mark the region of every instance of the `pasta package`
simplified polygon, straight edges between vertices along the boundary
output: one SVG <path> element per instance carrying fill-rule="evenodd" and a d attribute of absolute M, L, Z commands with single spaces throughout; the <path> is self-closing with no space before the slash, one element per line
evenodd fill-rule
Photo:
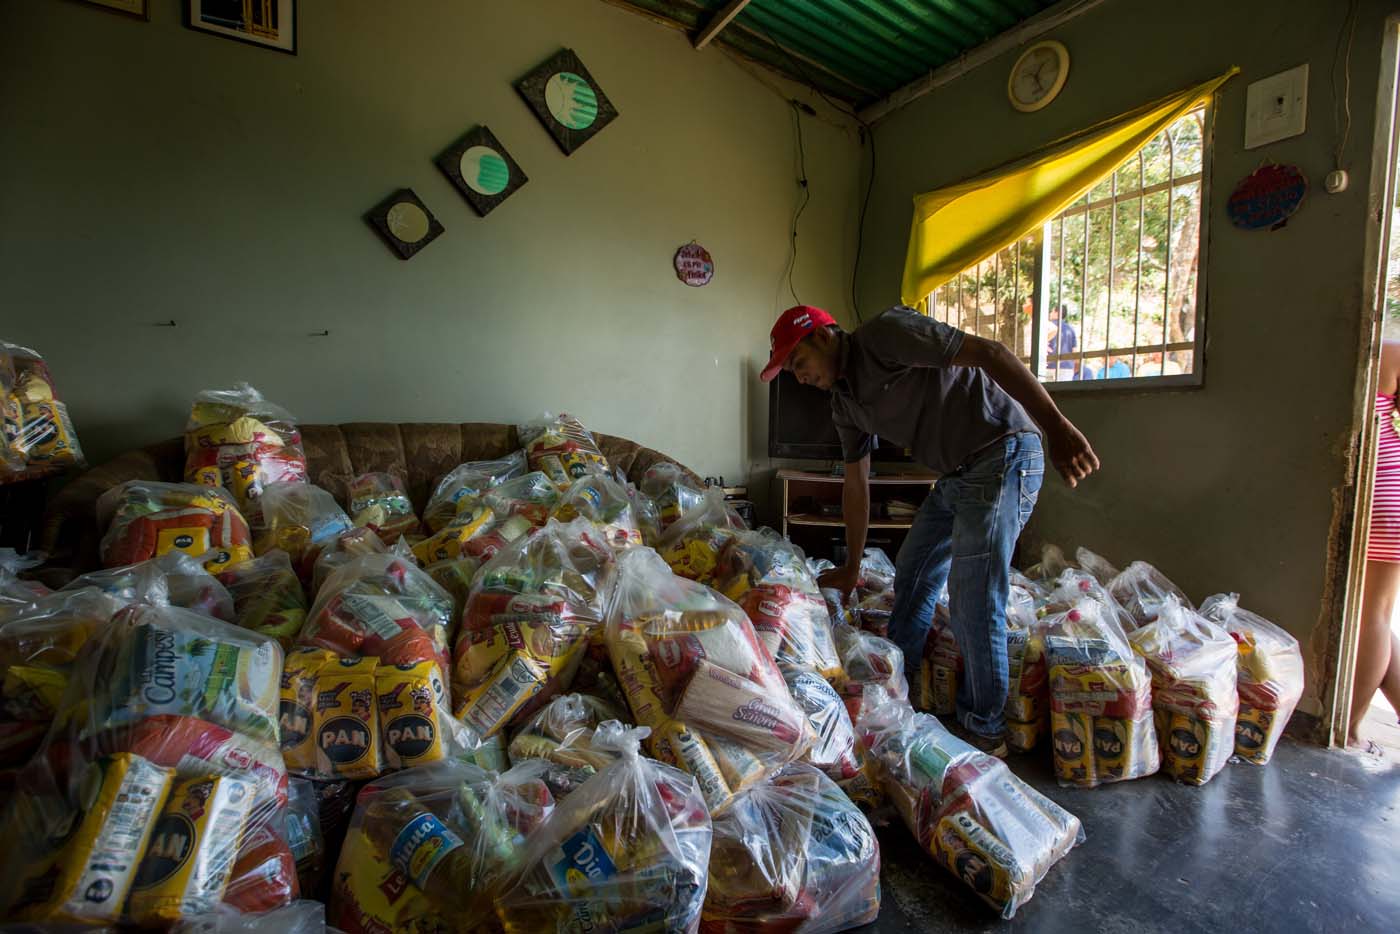
<path fill-rule="evenodd" d="M 106 530 L 99 546 L 103 562 L 108 568 L 137 563 L 175 551 L 181 551 L 204 562 L 205 568 L 214 573 L 253 557 L 250 529 L 231 498 L 223 490 L 195 485 L 133 480 L 107 490 L 97 501 L 98 521 Z"/>
<path fill-rule="evenodd" d="M 241 508 L 246 508 L 259 498 L 267 484 L 275 482 L 305 482 L 307 478 L 306 458 L 294 417 L 284 409 L 267 400 L 249 384 L 241 383 L 228 390 L 206 390 L 196 395 L 185 430 L 185 480 L 190 483 L 223 488 L 229 492 Z"/>
<path fill-rule="evenodd" d="M 600 472 L 605 473 L 610 469 L 592 434 L 575 418 L 566 414 L 555 416 L 546 414 L 532 422 L 518 426 L 517 431 L 526 454 L 530 470 L 543 472 L 562 492 L 568 489 L 575 481 L 589 473 Z"/>

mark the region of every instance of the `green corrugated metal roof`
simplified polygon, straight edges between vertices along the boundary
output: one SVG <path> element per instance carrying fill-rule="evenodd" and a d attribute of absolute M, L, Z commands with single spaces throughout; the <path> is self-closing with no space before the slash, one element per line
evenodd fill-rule
<path fill-rule="evenodd" d="M 1058 0 L 751 0 L 715 41 L 831 95 L 862 105 L 885 96 L 1054 4 Z M 704 27 L 730 0 L 607 0 L 694 31 Z"/>

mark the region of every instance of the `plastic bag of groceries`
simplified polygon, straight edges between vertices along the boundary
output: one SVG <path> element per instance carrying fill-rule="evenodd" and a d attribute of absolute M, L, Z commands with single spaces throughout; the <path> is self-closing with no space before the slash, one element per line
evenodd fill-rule
<path fill-rule="evenodd" d="M 277 481 L 266 483 L 248 518 L 254 533 L 254 552 L 259 555 L 278 549 L 287 553 L 301 578 L 310 579 L 316 557 L 322 549 L 353 527 L 349 518 L 329 491 L 309 483 Z"/>
<path fill-rule="evenodd" d="M 218 578 L 232 597 L 234 620 L 241 627 L 262 633 L 278 640 L 284 650 L 288 649 L 305 624 L 308 608 L 301 581 L 293 568 L 290 556 L 280 549 L 272 549 L 257 557 L 220 572 Z"/>
<path fill-rule="evenodd" d="M 302 898 L 287 905 L 267 911 L 252 913 L 242 913 L 224 906 L 211 914 L 196 916 L 180 922 L 171 929 L 171 934 L 335 934 L 334 929 L 327 928 L 325 922 L 325 906 L 320 902 Z"/>
<path fill-rule="evenodd" d="M 0 548 L 0 622 L 11 611 L 28 606 L 36 599 L 50 593 L 49 588 L 39 582 L 22 579 L 19 575 L 43 564 L 45 557 L 41 552 L 18 553 L 13 548 Z"/>
<path fill-rule="evenodd" d="M 408 557 L 389 553 L 362 555 L 343 564 L 328 577 L 318 591 L 298 643 L 326 648 L 343 657 L 371 656 L 388 665 L 411 665 L 426 661 L 437 661 L 445 675 L 449 668 L 448 655 L 455 623 L 450 596 Z"/>
<path fill-rule="evenodd" d="M 266 911 L 288 903 L 298 895 L 294 861 L 285 837 L 287 777 L 277 745 L 277 682 L 283 655 L 274 640 L 183 609 L 135 604 L 122 610 L 83 645 L 43 748 L 20 773 L 5 821 L 12 838 L 3 858 L 4 915 L 21 920 L 109 923 L 121 920 L 143 927 L 160 927 L 216 912 L 223 903 L 243 912 Z"/>
<path fill-rule="evenodd" d="M 1008 746 L 1015 752 L 1027 752 L 1034 748 L 1048 730 L 1049 716 L 1049 692 L 1044 640 L 1044 626 L 1037 614 L 1034 595 L 1023 588 L 1014 585 L 1010 587 L 1006 606 L 1008 673 L 1008 695 L 1003 711 L 1006 725 Z"/>
<path fill-rule="evenodd" d="M 858 726 L 865 743 L 880 764 L 888 793 L 907 828 L 935 859 L 1008 920 L 1028 900 L 1049 869 L 1085 838 L 1079 819 L 1036 791 L 1010 772 L 1006 764 L 953 736 L 931 715 L 916 712 L 906 703 L 880 696 L 870 706 Z"/>
<path fill-rule="evenodd" d="M 532 520 L 523 515 L 499 515 L 482 501 L 474 499 L 459 502 L 460 510 L 438 531 L 412 546 L 413 553 L 419 561 L 428 564 L 469 557 L 479 562 L 486 562 L 502 549 L 528 535 L 536 527 Z M 553 485 L 548 485 L 551 495 L 555 495 Z"/>
<path fill-rule="evenodd" d="M 559 804 L 541 826 L 525 838 L 520 870 L 511 885 L 496 898 L 497 913 L 507 934 L 548 931 L 651 931 L 695 934 L 705 899 L 712 833 L 710 816 L 692 775 L 641 755 L 638 746 L 649 731 L 645 728 L 627 729 L 613 720 L 600 725 L 593 738 L 593 746 L 618 756 Z"/>
<path fill-rule="evenodd" d="M 671 462 L 657 462 L 645 471 L 640 482 L 640 491 L 656 504 L 659 532 L 664 532 L 684 514 L 700 505 L 705 492 L 693 485 L 682 468 Z"/>
<path fill-rule="evenodd" d="M 708 883 L 700 931 L 729 932 L 789 931 L 804 934 L 833 934 L 874 921 L 879 911 L 880 846 L 867 819 L 829 778 L 810 766 L 793 762 L 768 781 L 739 794 L 730 808 L 712 819 L 713 832 Z"/>
<path fill-rule="evenodd" d="M 253 557 L 251 535 L 247 523 L 229 495 L 222 489 L 183 483 L 131 480 L 105 491 L 95 504 L 99 526 L 107 529 L 98 547 L 105 567 L 131 565 L 178 550 L 201 560 L 212 574 Z"/>
<path fill-rule="evenodd" d="M 517 426 L 517 432 L 527 457 L 530 470 L 544 472 L 562 493 L 576 480 L 589 473 L 600 471 L 606 473 L 610 468 L 593 435 L 575 417 L 565 414 L 554 416 L 544 413 L 541 417 L 529 423 Z"/>
<path fill-rule="evenodd" d="M 503 522 L 515 517 L 526 519 L 532 528 L 543 527 L 559 503 L 561 491 L 544 472 L 534 471 L 506 481 L 488 490 L 482 497 L 482 502 Z"/>
<path fill-rule="evenodd" d="M 65 584 L 61 591 L 69 591 L 96 586 L 122 606 L 139 602 L 154 605 L 172 605 L 230 622 L 234 621 L 236 611 L 233 597 L 220 580 L 209 573 L 199 561 L 184 552 L 172 551 L 160 556 L 133 564 L 85 573 Z"/>
<path fill-rule="evenodd" d="M 714 587 L 746 611 L 760 639 L 781 668 L 809 669 L 830 680 L 840 681 L 845 679 L 831 633 L 830 620 L 824 600 L 799 548 L 770 528 L 753 531 L 737 531 L 720 556 L 714 574 Z"/>
<path fill-rule="evenodd" d="M 893 590 L 896 576 L 896 569 L 892 561 L 882 549 L 873 547 L 865 549 L 860 564 L 856 587 L 856 599 Z"/>
<path fill-rule="evenodd" d="M 1060 547 L 1053 544 L 1045 544 L 1042 549 L 1040 562 L 1025 569 L 1025 575 L 1032 580 L 1041 581 L 1054 581 L 1066 570 L 1075 569 L 1073 563 L 1069 561 Z"/>
<path fill-rule="evenodd" d="M 508 749 L 511 762 L 516 766 L 529 759 L 545 761 L 543 779 L 557 802 L 563 800 L 599 771 L 614 761 L 618 753 L 612 748 L 594 748 L 593 739 L 599 726 L 609 720 L 618 721 L 622 709 L 608 701 L 590 695 L 574 693 L 558 696 L 545 705 L 515 732 Z"/>
<path fill-rule="evenodd" d="M 1102 783 L 1144 777 L 1157 771 L 1161 762 L 1152 712 L 1152 681 L 1144 661 L 1133 649 L 1122 629 L 1097 600 L 1083 599 L 1071 610 L 1044 618 L 1044 646 L 1050 693 L 1050 728 L 1055 772 L 1060 784 L 1094 787 Z"/>
<path fill-rule="evenodd" d="M 1262 766 L 1269 761 L 1304 689 L 1304 665 L 1298 641 L 1278 626 L 1239 606 L 1239 594 L 1220 594 L 1206 598 L 1200 612 L 1205 618 L 1225 628 L 1238 645 L 1237 686 L 1239 709 L 1235 738 L 1235 753 L 1245 762 Z"/>
<path fill-rule="evenodd" d="M 625 487 L 605 473 L 594 471 L 579 478 L 564 492 L 553 512 L 553 518 L 565 523 L 579 516 L 587 518 L 603 530 L 610 545 L 616 550 L 642 544 L 642 536 L 633 508 L 633 502 Z"/>
<path fill-rule="evenodd" d="M 523 475 L 526 471 L 526 460 L 524 452 L 518 450 L 501 459 L 463 463 L 442 477 L 434 489 L 424 510 L 423 520 L 429 531 L 436 532 L 444 528 L 459 510 L 458 504 L 465 500 L 478 500 L 490 489 L 506 481 Z"/>
<path fill-rule="evenodd" d="M 1153 566 L 1143 561 L 1135 561 L 1116 576 L 1106 589 L 1131 618 L 1135 626 L 1145 626 L 1155 621 L 1160 610 L 1169 597 L 1173 597 L 1188 609 L 1194 609 L 1194 604 L 1185 596 L 1184 592 Z"/>
<path fill-rule="evenodd" d="M 758 781 L 775 768 L 804 754 L 813 742 L 812 730 L 802 709 L 794 702 L 779 670 L 742 609 L 710 588 L 671 574 L 664 561 L 651 549 L 633 548 L 618 556 L 606 602 L 607 642 L 614 669 L 637 723 L 651 728 L 648 744 L 653 756 L 694 774 L 707 804 L 716 811 L 724 807 L 733 794 Z"/>
<path fill-rule="evenodd" d="M 452 672 L 456 715 L 484 736 L 491 736 L 511 723 L 529 716 L 550 698 L 569 687 L 591 639 L 601 639 L 602 607 L 600 577 L 613 560 L 604 532 L 582 516 L 569 523 L 551 522 L 531 538 L 522 539 L 495 556 L 479 573 L 465 610 L 455 648 Z"/>
<path fill-rule="evenodd" d="M 61 708 L 61 702 L 68 685 L 75 660 L 85 643 L 105 627 L 121 604 L 97 588 L 89 586 L 38 597 L 24 606 L 8 610 L 0 625 L 0 767 L 18 766 L 29 760 Z"/>
<path fill-rule="evenodd" d="M 1057 579 L 1051 582 L 1043 582 L 1042 589 L 1045 595 L 1038 600 L 1038 611 L 1041 616 L 1059 615 L 1068 612 L 1085 599 L 1093 600 L 1125 633 L 1130 632 L 1139 625 L 1135 617 L 1125 609 L 1103 584 L 1086 571 L 1072 568 L 1064 570 Z"/>
<path fill-rule="evenodd" d="M 529 763 L 498 776 L 469 762 L 446 761 L 384 777 L 362 787 L 336 867 L 329 909 L 329 922 L 349 934 L 378 934 L 385 931 L 470 932 L 481 930 L 502 888 L 521 863 L 526 844 L 555 809 L 554 800 L 538 776 L 540 763 Z"/>
<path fill-rule="evenodd" d="M 842 690 L 853 724 L 859 721 L 865 701 L 866 686 L 874 686 L 892 698 L 907 700 L 909 695 L 908 685 L 905 677 L 903 652 L 896 645 L 888 640 L 847 625 L 834 624 L 833 635 L 846 676 L 846 682 Z"/>
<path fill-rule="evenodd" d="M 1108 587 L 1114 579 L 1121 573 L 1119 569 L 1110 563 L 1103 557 L 1082 546 L 1076 549 L 1075 558 L 1079 567 L 1093 576 L 1103 587 Z"/>
<path fill-rule="evenodd" d="M 185 480 L 190 483 L 227 489 L 241 509 L 245 509 L 260 496 L 265 485 L 274 482 L 306 482 L 307 465 L 300 434 L 290 413 L 266 399 L 248 383 L 240 383 L 227 390 L 205 390 L 196 395 L 185 429 Z"/>
<path fill-rule="evenodd" d="M 300 892 L 303 898 L 314 898 L 323 902 L 329 900 L 331 876 L 335 867 L 335 862 L 346 834 L 360 784 L 348 781 L 316 781 L 296 776 L 289 776 L 289 795 L 287 815 L 287 839 L 295 860 Z"/>
<path fill-rule="evenodd" d="M 1152 699 L 1158 743 L 1162 751 L 1162 771 L 1182 783 L 1203 785 L 1226 765 L 1234 752 L 1238 698 L 1235 686 L 1237 650 L 1235 641 L 1223 628 L 1169 597 L 1160 607 L 1157 620 L 1128 635 L 1134 649 L 1145 658 L 1152 675 Z"/>
<path fill-rule="evenodd" d="M 949 606 L 945 603 L 939 603 L 935 607 L 922 655 L 917 688 L 913 699 L 917 708 L 939 716 L 950 716 L 956 714 L 956 701 L 958 686 L 962 678 L 964 663 L 951 623 Z"/>
<path fill-rule="evenodd" d="M 371 528 L 387 545 L 396 542 L 400 537 L 417 535 L 421 527 L 402 476 L 396 472 L 368 472 L 347 480 L 343 479 L 348 510 L 353 526 Z"/>
<path fill-rule="evenodd" d="M 424 566 L 424 571 L 452 597 L 454 606 L 453 617 L 460 620 L 466 606 L 474 580 L 485 561 L 469 556 L 438 560 Z"/>
<path fill-rule="evenodd" d="M 20 472 L 29 467 L 43 466 L 86 467 L 86 462 L 65 404 L 58 399 L 53 379 L 43 358 L 33 350 L 0 341 L 0 436 L 0 472 Z"/>
<path fill-rule="evenodd" d="M 687 512 L 669 526 L 656 545 L 656 550 L 677 575 L 703 583 L 710 583 L 716 573 L 720 555 L 735 537 L 735 533 L 748 528 L 742 519 L 725 501 L 722 489 L 711 488 L 706 491 L 700 504 Z"/>
<path fill-rule="evenodd" d="M 662 530 L 659 505 L 656 500 L 642 491 L 628 480 L 626 473 L 619 468 L 614 468 L 614 479 L 626 493 L 631 505 L 632 513 L 644 544 L 648 547 L 654 547 L 660 537 Z"/>
<path fill-rule="evenodd" d="M 365 528 L 356 528 L 344 533 L 324 546 L 316 556 L 313 566 L 310 593 L 314 597 L 332 574 L 343 566 L 364 556 L 374 554 L 389 554 L 390 550 L 373 531 Z"/>

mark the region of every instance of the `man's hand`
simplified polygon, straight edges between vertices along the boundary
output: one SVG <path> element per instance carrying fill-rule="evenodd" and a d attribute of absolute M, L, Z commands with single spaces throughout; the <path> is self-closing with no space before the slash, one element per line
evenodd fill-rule
<path fill-rule="evenodd" d="M 844 566 L 828 570 L 819 576 L 818 583 L 820 588 L 828 588 L 837 590 L 844 602 L 854 589 L 859 575 L 859 567 Z"/>
<path fill-rule="evenodd" d="M 1051 461 L 1071 488 L 1076 487 L 1079 481 L 1085 479 L 1094 471 L 1100 468 L 1100 462 L 1084 435 L 1068 420 L 1062 418 L 1054 428 L 1046 433 L 1048 449 Z"/>

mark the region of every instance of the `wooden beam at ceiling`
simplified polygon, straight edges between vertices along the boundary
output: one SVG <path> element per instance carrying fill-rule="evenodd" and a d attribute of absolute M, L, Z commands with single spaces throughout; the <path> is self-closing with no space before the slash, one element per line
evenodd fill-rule
<path fill-rule="evenodd" d="M 731 2 L 714 16 L 694 40 L 694 48 L 698 51 L 704 49 L 748 4 L 751 0 L 731 0 Z"/>

